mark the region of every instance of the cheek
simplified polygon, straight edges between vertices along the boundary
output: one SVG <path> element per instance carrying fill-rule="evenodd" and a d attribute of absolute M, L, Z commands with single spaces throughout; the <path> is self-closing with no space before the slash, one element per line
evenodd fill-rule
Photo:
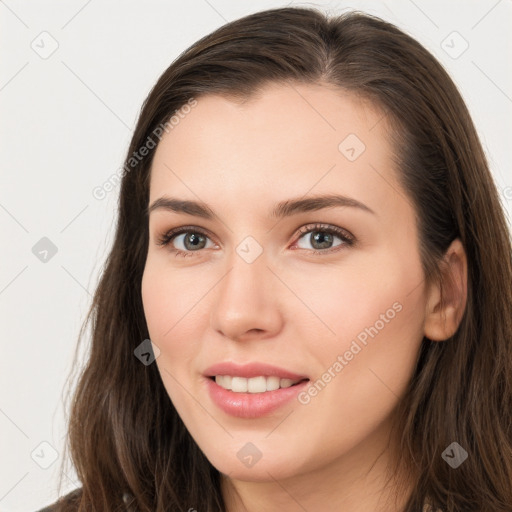
<path fill-rule="evenodd" d="M 146 266 L 141 285 L 142 299 L 146 321 L 152 341 L 163 344 L 162 350 L 176 338 L 178 331 L 180 339 L 190 339 L 193 345 L 194 337 L 188 336 L 184 330 L 192 328 L 199 323 L 198 312 L 200 308 L 197 307 L 208 288 L 212 286 L 208 279 L 173 270 L 164 264 L 150 262 Z"/>
<path fill-rule="evenodd" d="M 302 333 L 296 333 L 299 339 L 323 340 L 322 344 L 316 343 L 315 350 L 330 347 L 340 349 L 347 348 L 351 340 L 358 339 L 363 345 L 377 329 L 379 338 L 384 333 L 417 333 L 423 321 L 424 307 L 422 293 L 423 273 L 420 262 L 411 257 L 408 262 L 396 254 L 387 254 L 383 251 L 366 258 L 360 256 L 339 266 L 318 266 L 315 270 L 305 269 L 300 272 L 296 269 L 287 270 L 282 273 L 284 282 L 291 283 L 296 298 L 290 296 L 288 305 L 284 306 L 291 315 L 295 315 L 299 309 L 303 311 L 301 324 Z"/>
<path fill-rule="evenodd" d="M 330 458 L 334 452 L 341 453 L 379 430 L 381 425 L 390 418 L 410 380 L 422 337 L 422 286 L 414 288 L 412 282 L 419 275 L 402 268 L 402 272 L 381 274 L 379 279 L 368 273 L 364 281 L 346 278 L 344 288 L 326 284 L 331 300 L 322 301 L 317 297 L 309 295 L 310 302 L 322 312 L 322 319 L 337 333 L 321 336 L 321 342 L 309 343 L 305 357 L 316 362 L 316 373 L 309 388 L 299 399 L 298 413 L 304 418 L 304 424 L 310 421 L 309 436 L 311 447 L 303 452 L 304 462 L 308 457 L 315 459 Z M 302 338 L 314 339 L 312 326 L 308 336 L 302 325 Z M 318 320 L 315 324 L 318 330 Z"/>
<path fill-rule="evenodd" d="M 189 379 L 189 373 L 194 371 L 197 363 L 197 355 L 200 351 L 201 341 L 204 337 L 202 333 L 207 326 L 207 315 L 204 309 L 206 303 L 204 299 L 207 291 L 213 286 L 214 282 L 210 277 L 201 278 L 182 272 L 176 272 L 163 265 L 150 263 L 145 269 L 141 286 L 142 299 L 147 326 L 151 340 L 160 350 L 160 355 L 156 361 L 164 383 L 170 395 L 178 383 Z"/>
<path fill-rule="evenodd" d="M 191 408 L 193 405 L 188 398 L 182 387 L 187 381 L 187 371 L 193 363 L 195 355 L 198 349 L 196 340 L 201 338 L 192 332 L 185 332 L 187 326 L 194 325 L 188 317 L 193 314 L 191 302 L 194 298 L 179 276 L 149 263 L 145 269 L 141 286 L 142 299 L 146 321 L 150 338 L 160 349 L 160 354 L 155 362 L 159 371 L 165 389 L 175 408 L 186 416 L 192 412 Z M 186 314 L 188 310 L 187 321 L 180 321 Z"/>
<path fill-rule="evenodd" d="M 359 267 L 347 265 L 336 271 L 332 268 L 316 271 L 314 281 L 310 275 L 300 279 L 295 276 L 295 291 L 299 297 L 306 297 L 309 309 L 316 314 L 305 314 L 306 320 L 296 327 L 296 336 L 304 341 L 309 360 L 317 362 L 315 378 L 322 380 L 317 387 L 318 395 L 324 395 L 317 401 L 325 404 L 338 402 L 341 395 L 347 409 L 357 411 L 357 415 L 364 413 L 364 404 L 379 402 L 385 394 L 391 403 L 405 388 L 411 376 L 422 338 L 424 317 L 423 273 L 420 261 L 412 257 L 405 261 L 396 254 L 381 253 L 365 266 L 364 261 L 358 260 Z M 353 389 L 349 396 L 344 392 L 348 389 Z M 323 388 L 331 388 L 325 393 Z"/>
<path fill-rule="evenodd" d="M 334 282 L 326 278 L 314 281 L 325 293 L 309 293 L 309 303 L 334 333 L 325 331 L 322 344 L 310 345 L 310 358 L 319 362 L 314 389 L 310 396 L 320 409 L 332 411 L 325 418 L 327 424 L 332 421 L 339 422 L 341 415 L 345 424 L 353 422 L 353 426 L 382 420 L 393 408 L 410 380 L 422 338 L 424 317 L 423 274 L 419 261 L 402 262 L 397 259 L 381 259 L 380 264 L 365 268 L 363 272 L 354 269 L 348 272 L 343 271 Z M 339 405 L 334 408 L 328 406 L 334 403 Z M 310 399 L 305 396 L 304 403 Z"/>
<path fill-rule="evenodd" d="M 172 327 L 173 315 L 172 301 L 170 299 L 164 279 L 159 279 L 157 273 L 146 267 L 142 281 L 141 290 L 144 313 L 149 333 L 151 340 L 161 348 L 159 343 L 165 335 L 166 332 Z"/>

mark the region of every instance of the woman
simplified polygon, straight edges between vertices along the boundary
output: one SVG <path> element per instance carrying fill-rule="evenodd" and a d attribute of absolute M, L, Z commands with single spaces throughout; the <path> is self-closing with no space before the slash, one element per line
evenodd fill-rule
<path fill-rule="evenodd" d="M 49 510 L 227 511 L 294 510 L 393 511 L 512 511 L 512 290 L 511 242 L 503 210 L 471 118 L 457 88 L 437 61 L 415 40 L 381 19 L 356 13 L 329 18 L 314 9 L 282 8 L 254 14 L 227 24 L 191 46 L 165 71 L 145 101 L 125 162 L 115 240 L 88 316 L 94 320 L 91 352 L 74 397 L 69 426 L 70 453 L 82 485 Z"/>

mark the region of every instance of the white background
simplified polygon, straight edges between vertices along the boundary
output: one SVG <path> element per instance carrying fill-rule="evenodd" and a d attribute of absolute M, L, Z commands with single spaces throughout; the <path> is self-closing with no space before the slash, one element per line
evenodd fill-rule
<path fill-rule="evenodd" d="M 32 512 L 57 499 L 57 476 L 63 453 L 65 426 L 63 395 L 77 341 L 78 331 L 87 310 L 112 239 L 119 186 L 100 201 L 91 194 L 121 168 L 141 104 L 160 75 L 181 51 L 224 23 L 260 10 L 289 4 L 277 1 L 190 0 L 186 2 L 89 0 L 27 2 L 0 0 L 0 31 L 2 54 L 0 61 L 1 149 L 0 225 L 2 237 L 0 275 L 1 350 L 0 361 L 0 512 Z M 511 32 L 512 0 L 444 1 L 409 0 L 380 2 L 354 0 L 350 2 L 289 2 L 297 6 L 319 6 L 334 14 L 355 8 L 377 15 L 398 25 L 424 44 L 447 68 L 465 99 L 476 124 L 509 217 L 512 211 L 511 130 L 512 119 Z M 32 253 L 32 248 L 42 237 L 50 238 L 58 252 L 44 264 Z M 71 470 L 64 482 L 63 494 L 78 485 Z M 53 54 L 44 59 L 31 46 L 41 52 L 50 50 L 52 44 L 59 46 Z M 456 59 L 452 56 L 463 48 L 464 39 L 470 47 Z M 54 450 L 58 459 L 46 469 L 40 467 L 51 463 Z"/>

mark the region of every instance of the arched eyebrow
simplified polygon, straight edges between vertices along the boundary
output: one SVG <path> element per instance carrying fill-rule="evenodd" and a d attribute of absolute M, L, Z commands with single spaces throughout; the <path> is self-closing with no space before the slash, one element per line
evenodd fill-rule
<path fill-rule="evenodd" d="M 279 219 L 301 213 L 329 208 L 340 207 L 350 207 L 359 209 L 372 214 L 377 215 L 371 208 L 357 200 L 346 196 L 330 194 L 332 195 L 326 195 L 314 196 L 306 198 L 299 198 L 289 199 L 278 203 L 273 207 L 269 213 L 269 219 Z M 147 217 L 155 210 L 163 210 L 187 214 L 210 220 L 217 219 L 218 217 L 210 206 L 202 202 L 187 200 L 183 200 L 166 196 L 162 196 L 154 201 L 146 210 Z"/>

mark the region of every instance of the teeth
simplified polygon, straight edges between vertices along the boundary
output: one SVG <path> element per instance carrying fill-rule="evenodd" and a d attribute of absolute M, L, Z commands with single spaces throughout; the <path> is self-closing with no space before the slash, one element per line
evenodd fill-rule
<path fill-rule="evenodd" d="M 264 393 L 263 392 L 276 390 L 280 388 L 287 388 L 300 381 L 301 380 L 292 381 L 294 380 L 284 378 L 282 379 L 276 376 L 264 377 L 266 376 L 260 376 L 251 378 L 247 378 L 225 375 L 217 375 L 214 380 L 217 384 L 225 389 L 235 392 Z"/>

